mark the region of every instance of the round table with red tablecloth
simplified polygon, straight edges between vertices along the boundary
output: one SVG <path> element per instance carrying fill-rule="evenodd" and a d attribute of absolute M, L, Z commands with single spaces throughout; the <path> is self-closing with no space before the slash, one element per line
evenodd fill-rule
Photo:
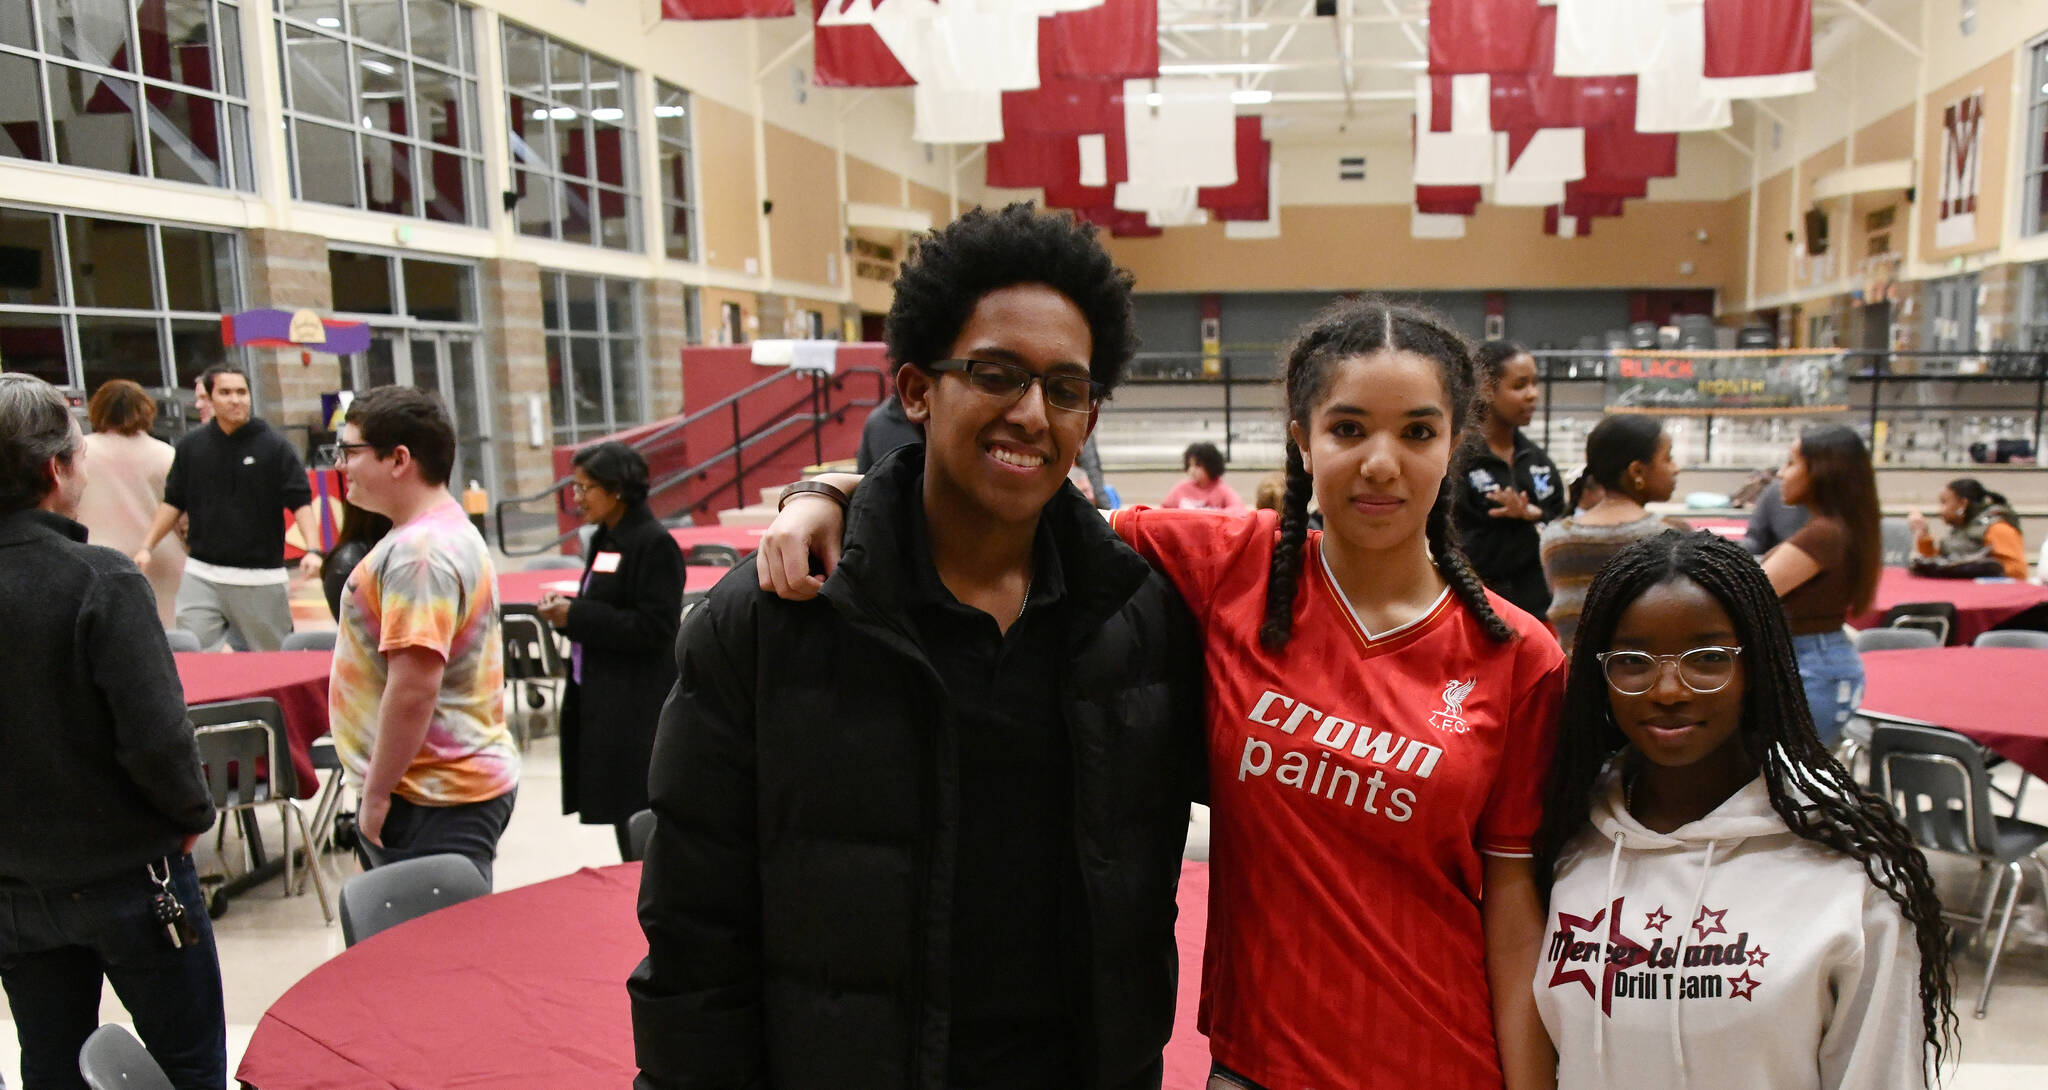
<path fill-rule="evenodd" d="M 174 655 L 187 706 L 267 696 L 277 702 L 283 714 L 296 780 L 298 798 L 312 798 L 320 784 L 310 758 L 311 741 L 329 732 L 328 691 L 332 652 L 306 651 L 210 653 L 179 653 Z"/>
<path fill-rule="evenodd" d="M 573 597 L 578 593 L 582 572 L 570 569 L 539 569 L 530 571 L 504 572 L 497 575 L 500 605 L 536 605 L 545 593 L 552 592 L 565 597 Z M 703 565 L 688 565 L 685 569 L 685 596 L 706 594 L 732 569 Z"/>
<path fill-rule="evenodd" d="M 372 936 L 309 973 L 264 1013 L 248 1045 L 236 1078 L 256 1090 L 362 1090 L 368 1088 L 488 1086 L 498 1090 L 614 1090 L 630 1085 L 636 1073 L 626 979 L 648 949 L 634 913 L 641 865 L 631 863 L 592 869 L 454 905 Z M 1166 1049 L 1166 1090 L 1201 1090 L 1210 1070 L 1207 1042 L 1195 1029 L 1208 885 L 1207 863 L 1190 862 L 1182 869 L 1176 930 L 1181 966 L 1175 1033 Z"/>
<path fill-rule="evenodd" d="M 1916 575 L 1904 568 L 1883 568 L 1872 609 L 1848 618 L 1851 626 L 1864 629 L 1881 624 L 1884 614 L 1893 607 L 1907 603 L 1942 602 L 1955 604 L 1957 614 L 1956 625 L 1949 638 L 1951 644 L 1968 644 L 1984 632 L 2007 624 L 2034 609 L 2048 605 L 2048 587 L 2004 579 L 1984 580 L 1932 578 Z"/>
<path fill-rule="evenodd" d="M 1869 718 L 1944 728 L 1963 734 L 2036 776 L 2048 779 L 2048 722 L 2041 710 L 2048 705 L 2048 651 L 2014 648 L 1942 647 L 1865 652 L 1862 657 L 1867 679 L 1859 714 Z"/>

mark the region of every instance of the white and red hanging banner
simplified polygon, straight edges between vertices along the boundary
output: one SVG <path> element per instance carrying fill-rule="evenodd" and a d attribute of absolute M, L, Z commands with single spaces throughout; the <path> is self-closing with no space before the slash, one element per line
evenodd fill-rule
<path fill-rule="evenodd" d="M 1977 239 L 1976 215 L 1979 196 L 1983 139 L 1983 91 L 1976 90 L 1942 108 L 1943 134 L 1941 156 L 1937 163 L 1939 174 L 1936 210 L 1935 245 L 1938 249 L 1972 245 Z"/>
<path fill-rule="evenodd" d="M 795 0 L 662 0 L 662 15 L 663 19 L 688 21 L 751 18 L 780 18 L 795 15 Z"/>

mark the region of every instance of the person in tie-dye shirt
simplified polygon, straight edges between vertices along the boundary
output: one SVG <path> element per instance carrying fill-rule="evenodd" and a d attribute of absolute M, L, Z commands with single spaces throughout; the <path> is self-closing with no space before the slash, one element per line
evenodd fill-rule
<path fill-rule="evenodd" d="M 338 755 L 350 782 L 359 787 L 358 840 L 366 867 L 435 852 L 461 854 L 475 863 L 488 883 L 497 843 L 512 813 L 521 759 L 505 721 L 501 697 L 503 666 L 495 574 L 487 546 L 446 487 L 454 456 L 454 432 L 446 409 L 432 396 L 408 387 L 379 387 L 357 398 L 347 413 L 339 447 L 349 502 L 391 518 L 395 528 L 356 566 L 343 592 L 330 690 L 330 721 Z"/>

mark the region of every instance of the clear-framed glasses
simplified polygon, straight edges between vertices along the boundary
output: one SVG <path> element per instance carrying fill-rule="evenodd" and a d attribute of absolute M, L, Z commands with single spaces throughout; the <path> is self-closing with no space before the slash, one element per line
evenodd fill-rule
<path fill-rule="evenodd" d="M 1733 680 L 1742 649 L 1738 646 L 1710 646 L 1694 648 L 1677 655 L 1658 655 L 1636 650 L 1609 651 L 1597 655 L 1609 684 L 1615 691 L 1625 695 L 1643 695 L 1656 686 L 1666 663 L 1676 664 L 1679 679 L 1686 688 L 1697 694 L 1711 694 L 1724 688 Z"/>
<path fill-rule="evenodd" d="M 353 443 L 338 441 L 334 445 L 337 461 L 344 461 L 351 457 L 357 451 L 374 450 L 373 445 L 365 442 Z"/>
<path fill-rule="evenodd" d="M 572 479 L 564 486 L 570 494 L 580 497 L 590 492 L 601 490 L 602 486 L 595 483 L 586 484 Z"/>
<path fill-rule="evenodd" d="M 1057 372 L 1041 375 L 1016 365 L 1002 362 L 966 359 L 948 359 L 932 362 L 928 368 L 934 372 L 961 372 L 974 388 L 985 395 L 1011 403 L 1020 398 L 1034 381 L 1042 383 L 1046 403 L 1053 408 L 1074 412 L 1086 412 L 1095 409 L 1103 399 L 1104 386 L 1081 373 Z"/>

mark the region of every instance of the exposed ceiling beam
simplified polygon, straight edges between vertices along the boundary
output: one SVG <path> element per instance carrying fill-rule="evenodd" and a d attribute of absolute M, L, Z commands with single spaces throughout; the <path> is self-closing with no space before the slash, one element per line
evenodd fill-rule
<path fill-rule="evenodd" d="M 1852 0 L 1828 0 L 1826 1 L 1849 12 L 1869 25 L 1913 57 L 1918 58 L 1922 56 L 1922 51 L 1919 45 L 1913 42 L 1880 18 L 1862 3 Z"/>
<path fill-rule="evenodd" d="M 1269 62 L 1276 62 L 1290 44 L 1302 25 L 1306 25 L 1316 20 L 1309 15 L 1314 9 L 1314 0 L 1305 0 L 1300 9 L 1301 17 L 1288 25 L 1268 57 Z M 1245 82 L 1248 89 L 1258 89 L 1265 79 L 1266 72 L 1250 73 L 1251 78 Z"/>

